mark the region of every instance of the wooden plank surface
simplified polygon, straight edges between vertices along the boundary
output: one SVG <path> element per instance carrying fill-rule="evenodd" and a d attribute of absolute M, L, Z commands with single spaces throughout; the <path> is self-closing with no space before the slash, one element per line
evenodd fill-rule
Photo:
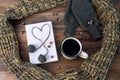
<path fill-rule="evenodd" d="M 55 40 L 57 48 L 57 49 L 59 60 L 58 62 L 50 63 L 42 65 L 37 65 L 39 66 L 54 74 L 60 73 L 66 71 L 68 69 L 74 68 L 79 69 L 79 67 L 83 61 L 83 59 L 79 58 L 75 60 L 67 60 L 63 58 L 60 52 L 60 44 L 61 40 L 65 38 L 66 36 L 64 34 L 65 25 L 64 24 L 64 17 L 65 7 L 59 7 L 61 8 L 57 8 L 36 14 L 25 19 L 23 19 L 19 21 L 14 21 L 14 26 L 20 45 L 20 55 L 22 60 L 25 61 L 29 62 L 29 60 L 27 48 L 27 44 L 25 28 L 25 24 L 36 23 L 36 22 L 51 21 L 53 22 L 53 28 L 55 36 Z M 90 35 L 86 32 L 80 27 L 76 30 L 75 35 L 75 37 L 79 38 L 81 41 L 83 45 L 83 50 L 87 52 L 90 56 L 91 55 L 98 51 L 101 47 L 101 40 L 97 41 L 93 41 Z M 107 80 L 119 80 L 120 78 L 120 52 L 119 47 L 120 49 L 120 43 L 118 48 L 117 53 L 115 56 L 115 58 L 112 63 L 107 76 Z M 0 80 L 16 80 L 15 74 L 12 74 L 6 67 L 0 59 Z M 1 5 L 0 6 L 0 14 L 1 14 L 10 6 L 20 1 L 21 0 L 0 0 Z M 114 0 L 116 7 L 120 13 L 120 9 L 119 4 L 120 6 L 120 1 L 118 0 Z M 72 63 L 74 64 L 71 64 Z"/>

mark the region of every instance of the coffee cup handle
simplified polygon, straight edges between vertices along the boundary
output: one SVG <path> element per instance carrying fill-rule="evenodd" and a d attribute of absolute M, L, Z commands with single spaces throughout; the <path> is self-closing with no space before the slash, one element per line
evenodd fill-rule
<path fill-rule="evenodd" d="M 84 59 L 88 59 L 88 54 L 86 52 L 82 51 L 78 56 Z"/>

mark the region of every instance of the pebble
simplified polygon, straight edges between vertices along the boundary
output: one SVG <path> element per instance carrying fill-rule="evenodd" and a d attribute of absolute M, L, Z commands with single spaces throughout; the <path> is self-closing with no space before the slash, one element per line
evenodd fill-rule
<path fill-rule="evenodd" d="M 36 51 L 36 49 L 34 45 L 29 45 L 28 47 L 28 51 L 32 53 Z"/>
<path fill-rule="evenodd" d="M 42 63 L 46 62 L 47 60 L 45 56 L 44 55 L 40 55 L 38 58 L 38 60 Z"/>

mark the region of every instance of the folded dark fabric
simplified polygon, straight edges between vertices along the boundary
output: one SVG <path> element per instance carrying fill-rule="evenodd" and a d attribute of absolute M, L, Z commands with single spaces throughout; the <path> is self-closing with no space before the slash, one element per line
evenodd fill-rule
<path fill-rule="evenodd" d="M 99 26 L 99 22 L 97 18 L 97 16 L 89 0 L 67 0 L 67 9 L 65 14 L 65 18 L 66 28 L 65 33 L 69 35 L 72 35 L 80 23 L 81 27 L 82 25 L 84 29 L 90 33 L 94 40 L 96 40 L 102 37 L 102 34 L 100 33 Z"/>
<path fill-rule="evenodd" d="M 64 18 L 65 24 L 66 25 L 65 34 L 70 35 L 68 36 L 72 36 L 76 29 L 79 25 L 79 24 L 74 15 L 73 14 L 72 10 L 71 9 L 72 1 L 74 0 L 67 0 L 67 6 Z"/>
<path fill-rule="evenodd" d="M 102 34 L 100 33 L 99 26 L 99 22 L 97 18 L 97 16 L 92 6 L 92 5 L 89 0 L 73 0 L 72 3 L 72 10 L 74 15 L 78 21 L 83 27 L 83 28 L 91 34 L 94 40 L 98 39 L 102 37 Z"/>

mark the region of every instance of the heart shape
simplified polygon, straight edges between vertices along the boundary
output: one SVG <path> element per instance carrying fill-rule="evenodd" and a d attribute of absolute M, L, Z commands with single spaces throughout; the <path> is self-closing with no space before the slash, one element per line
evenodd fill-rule
<path fill-rule="evenodd" d="M 42 44 L 37 49 L 41 48 L 43 46 L 50 36 L 50 33 L 51 33 L 51 29 L 49 24 L 44 24 L 44 25 L 42 25 L 42 27 L 40 28 L 39 27 L 33 27 L 31 31 L 34 38 L 36 38 L 37 40 L 41 41 Z M 34 29 L 38 29 L 39 30 L 39 32 L 37 36 L 34 34 Z M 44 30 L 45 26 L 48 26 L 49 27 L 49 30 L 48 31 L 44 31 L 47 29 Z M 44 37 L 46 36 L 46 38 L 39 38 L 38 36 L 41 34 Z M 45 33 L 48 32 L 48 35 Z M 45 39 L 43 40 L 43 39 Z M 44 46 L 44 47 L 46 47 Z M 45 35 L 45 36 L 44 36 Z M 46 35 L 47 35 L 47 36 Z"/>

